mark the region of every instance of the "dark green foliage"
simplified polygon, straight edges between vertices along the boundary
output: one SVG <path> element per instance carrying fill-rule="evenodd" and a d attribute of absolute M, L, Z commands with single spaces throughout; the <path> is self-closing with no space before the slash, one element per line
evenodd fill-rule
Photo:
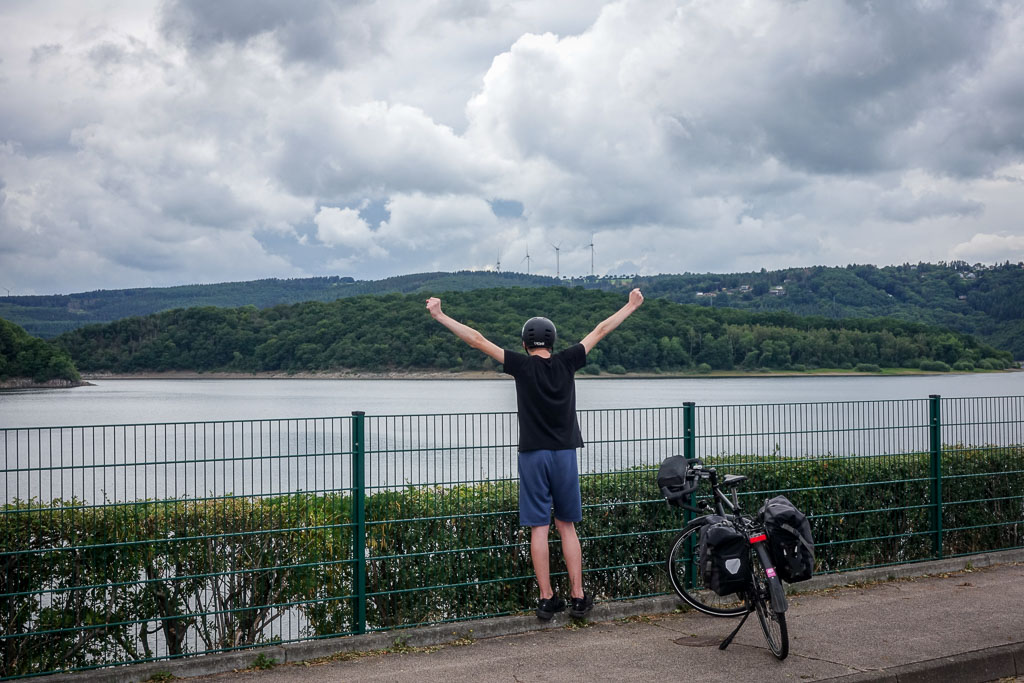
<path fill-rule="evenodd" d="M 936 264 L 919 263 L 894 266 L 851 265 L 844 267 L 810 267 L 748 273 L 664 275 L 638 278 L 629 284 L 641 287 L 648 297 L 664 297 L 674 301 L 761 311 L 775 310 L 837 319 L 886 317 L 919 322 L 975 335 L 995 347 L 1011 351 L 1016 358 L 1024 358 L 1024 299 L 1019 294 L 1024 288 L 1024 264 L 1007 263 L 991 266 L 956 261 Z"/>
<path fill-rule="evenodd" d="M 557 286 L 560 281 L 550 277 L 507 272 L 460 271 L 456 273 L 438 272 L 399 276 L 376 281 L 357 281 L 350 277 L 335 276 L 293 279 L 271 278 L 257 281 L 116 290 L 104 290 L 64 295 L 20 296 L 0 297 L 0 315 L 17 322 L 33 334 L 47 338 L 90 324 L 107 322 L 181 308 L 254 306 L 261 309 L 280 305 L 314 301 L 328 302 L 345 297 L 433 291 L 463 291 L 482 288 L 515 286 L 522 287 Z"/>
<path fill-rule="evenodd" d="M 0 643 L 0 677 L 153 657 L 151 642 L 142 632 L 159 634 L 170 654 L 184 654 L 266 642 L 266 627 L 295 609 L 308 621 L 305 630 L 290 637 L 303 638 L 353 632 L 353 565 L 349 496 L 294 494 L 271 498 L 149 502 L 91 507 L 55 500 L 48 505 L 13 503 L 0 509 Z M 516 481 L 500 481 L 446 488 L 426 486 L 372 493 L 366 497 L 367 627 L 376 630 L 529 610 L 536 598 L 526 530 L 518 525 Z M 802 458 L 722 456 L 705 461 L 722 471 L 747 474 L 742 503 L 752 513 L 768 498 L 782 492 L 810 517 L 816 546 L 816 572 L 822 573 L 934 559 L 929 453 L 893 456 Z M 655 470 L 641 468 L 581 477 L 585 519 L 576 527 L 583 543 L 587 589 L 603 600 L 659 594 L 669 591 L 662 567 L 670 540 L 684 523 L 682 512 L 665 504 L 656 488 Z M 943 456 L 943 546 L 946 557 L 1024 546 L 1024 446 L 984 448 L 949 446 Z M 557 590 L 568 592 L 555 535 L 552 531 L 552 567 Z"/>
<path fill-rule="evenodd" d="M 54 342 L 69 352 L 81 370 L 125 372 L 175 370 L 257 372 L 294 372 L 348 369 L 378 371 L 395 369 L 446 370 L 496 370 L 492 360 L 460 342 L 426 313 L 423 294 L 349 297 L 332 302 L 283 305 L 261 310 L 254 307 L 181 309 L 84 328 L 60 336 Z M 920 359 L 1008 364 L 1011 357 L 969 337 L 898 320 L 833 320 L 799 317 L 785 312 L 759 313 L 678 304 L 652 299 L 589 355 L 588 362 L 612 374 L 628 371 L 684 371 L 703 366 L 718 370 L 736 367 L 781 369 L 853 367 L 857 362 L 895 368 Z M 513 288 L 451 293 L 443 295 L 444 310 L 505 348 L 518 349 L 522 321 L 540 313 L 553 319 L 558 327 L 558 349 L 577 342 L 626 301 L 623 294 L 562 287 L 539 289 Z"/>
<path fill-rule="evenodd" d="M 288 611 L 287 602 L 299 602 L 313 618 L 346 620 L 345 604 L 335 600 L 351 588 L 351 563 L 337 561 L 351 555 L 351 536 L 347 525 L 348 498 L 297 494 L 279 498 L 253 499 L 241 498 L 199 502 L 166 501 L 92 507 L 56 500 L 43 509 L 31 502 L 0 507 L 0 594 L 5 595 L 0 612 L 0 634 L 46 633 L 0 640 L 0 677 L 156 657 L 146 633 L 158 634 L 170 656 L 265 642 L 264 629 Z"/>
<path fill-rule="evenodd" d="M 904 455 L 791 459 L 778 457 L 750 458 L 739 456 L 720 457 L 711 462 L 721 470 L 746 474 L 752 478 L 745 486 L 745 507 L 755 509 L 766 498 L 781 492 L 810 517 L 816 549 L 816 572 L 822 573 L 934 559 L 935 539 L 932 523 L 930 454 L 913 453 Z M 978 447 L 946 446 L 942 458 L 942 516 L 944 556 L 949 556 L 1024 546 L 1024 447 Z"/>
<path fill-rule="evenodd" d="M 22 378 L 41 383 L 56 379 L 74 382 L 81 380 L 79 374 L 66 351 L 40 339 L 31 336 L 20 327 L 4 319 L 0 319 L 0 381 L 12 378 Z"/>
<path fill-rule="evenodd" d="M 515 273 L 479 272 L 427 273 L 370 281 L 333 277 L 245 282 L 144 289 L 100 291 L 69 295 L 0 297 L 0 315 L 14 321 L 33 334 L 49 338 L 87 324 L 105 322 L 178 308 L 211 306 L 232 307 L 251 305 L 260 308 L 310 301 L 332 302 L 338 298 L 374 294 L 458 291 L 499 287 L 577 287 L 625 292 L 638 285 L 649 299 L 662 298 L 679 303 L 735 308 L 762 312 L 779 311 L 837 319 L 885 317 L 928 324 L 974 335 L 989 344 L 1024 358 L 1024 277 L 1022 264 L 985 265 L 956 262 L 878 267 L 867 265 L 801 268 L 733 274 L 697 274 L 559 279 Z"/>

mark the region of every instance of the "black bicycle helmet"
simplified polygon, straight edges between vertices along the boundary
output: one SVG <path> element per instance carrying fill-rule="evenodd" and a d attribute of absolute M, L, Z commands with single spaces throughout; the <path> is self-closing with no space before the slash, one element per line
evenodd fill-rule
<path fill-rule="evenodd" d="M 533 317 L 524 324 L 521 335 L 524 345 L 528 348 L 542 348 L 553 349 L 556 338 L 556 329 L 553 323 L 548 319 L 544 317 Z"/>

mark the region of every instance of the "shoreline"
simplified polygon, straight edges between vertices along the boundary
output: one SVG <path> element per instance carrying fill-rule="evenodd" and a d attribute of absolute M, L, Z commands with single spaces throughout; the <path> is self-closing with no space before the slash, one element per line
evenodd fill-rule
<path fill-rule="evenodd" d="M 420 380 L 425 381 L 448 380 L 494 380 L 505 381 L 513 379 L 501 371 L 473 371 L 388 371 L 382 372 L 348 371 L 300 372 L 295 373 L 277 372 L 254 373 L 177 371 L 126 373 L 82 373 L 82 383 L 61 386 L 90 386 L 90 381 L 115 380 L 338 380 Z M 765 372 L 713 371 L 709 373 L 637 373 L 589 375 L 577 373 L 576 380 L 661 379 L 695 379 L 813 377 L 886 377 L 967 375 L 1010 372 L 1022 372 L 1018 367 L 999 371 L 971 372 L 935 372 L 910 369 L 892 369 L 888 372 L 876 373 L 857 372 L 853 370 L 831 369 L 812 371 L 773 371 Z M 36 385 L 28 388 L 41 388 L 49 385 Z"/>
<path fill-rule="evenodd" d="M 48 380 L 47 382 L 36 382 L 28 378 L 10 378 L 6 380 L 0 381 L 0 391 L 11 391 L 41 389 L 66 388 L 74 388 L 84 386 L 94 386 L 84 377 L 78 381 L 59 379 Z"/>

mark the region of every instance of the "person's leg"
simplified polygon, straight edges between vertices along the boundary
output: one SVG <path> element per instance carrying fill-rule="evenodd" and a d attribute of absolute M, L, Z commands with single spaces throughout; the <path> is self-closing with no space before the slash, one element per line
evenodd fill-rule
<path fill-rule="evenodd" d="M 574 449 L 555 451 L 551 485 L 556 528 L 560 537 L 571 589 L 571 602 L 570 615 L 576 618 L 584 618 L 593 607 L 593 596 L 586 593 L 583 588 L 581 544 L 575 528 L 575 523 L 582 520 L 582 505 L 576 453 Z"/>
<path fill-rule="evenodd" d="M 566 607 L 566 601 L 562 598 L 555 596 L 551 583 L 550 574 L 550 563 L 548 541 L 548 533 L 549 525 L 539 525 L 531 527 L 531 557 L 540 593 L 540 598 L 537 605 L 536 614 L 539 619 L 546 621 L 551 620 L 555 614 L 564 611 Z"/>
<path fill-rule="evenodd" d="M 554 595 L 550 577 L 550 563 L 548 539 L 551 515 L 552 500 L 549 482 L 549 473 L 553 451 L 539 450 L 519 453 L 518 463 L 519 473 L 519 508 L 521 525 L 531 527 L 530 546 L 532 563 L 536 577 L 541 601 L 550 600 Z"/>
<path fill-rule="evenodd" d="M 565 522 L 555 517 L 555 525 L 559 535 L 564 559 L 570 583 L 570 595 L 574 598 L 584 598 L 582 575 L 582 557 L 581 546 L 573 522 Z"/>
<path fill-rule="evenodd" d="M 574 524 L 582 520 L 582 509 L 576 449 L 566 449 L 554 452 L 551 474 L 551 485 L 556 529 L 560 538 L 571 588 L 571 597 L 580 598 L 584 596 L 582 577 L 582 555 L 581 546 Z"/>
<path fill-rule="evenodd" d="M 553 598 L 553 591 L 550 579 L 550 564 L 548 538 L 549 525 L 535 526 L 531 528 L 531 542 L 530 546 L 532 562 L 537 581 L 541 600 Z"/>

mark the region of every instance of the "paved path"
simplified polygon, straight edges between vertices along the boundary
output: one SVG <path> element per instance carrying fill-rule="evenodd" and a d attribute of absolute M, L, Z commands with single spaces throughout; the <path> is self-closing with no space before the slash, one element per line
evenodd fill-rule
<path fill-rule="evenodd" d="M 737 622 L 690 612 L 631 617 L 609 621 L 617 605 L 601 605 L 595 609 L 595 621 L 583 627 L 557 617 L 551 629 L 482 638 L 466 638 L 438 647 L 355 656 L 344 660 L 284 664 L 268 670 L 249 670 L 207 677 L 207 683 L 249 682 L 274 683 L 407 681 L 417 683 L 469 681 L 631 681 L 685 680 L 736 683 L 740 681 L 986 681 L 1024 676 L 1024 564 L 1010 563 L 973 570 L 862 585 L 847 585 L 791 597 L 788 615 L 792 654 L 780 663 L 767 650 L 757 621 L 752 616 L 728 651 L 716 648 Z M 525 626 L 538 628 L 533 617 L 515 617 Z M 299 651 L 283 648 L 287 659 L 297 658 Z M 452 630 L 449 641 L 461 632 Z"/>

